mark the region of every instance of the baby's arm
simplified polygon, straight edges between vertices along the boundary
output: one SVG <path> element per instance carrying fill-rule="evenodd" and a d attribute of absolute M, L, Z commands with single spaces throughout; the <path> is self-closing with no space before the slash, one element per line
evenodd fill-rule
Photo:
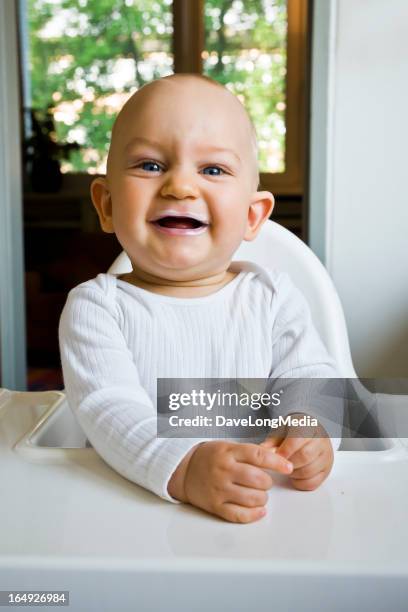
<path fill-rule="evenodd" d="M 183 458 L 198 441 L 193 439 L 159 439 L 156 434 L 156 410 L 149 396 L 141 384 L 137 368 L 117 321 L 118 313 L 116 304 L 101 290 L 79 286 L 71 291 L 61 315 L 59 327 L 59 341 L 66 396 L 70 407 L 94 448 L 103 459 L 121 475 L 172 502 L 180 503 L 169 495 L 167 488 L 168 481 Z"/>
<path fill-rule="evenodd" d="M 339 375 L 335 362 L 329 355 L 313 324 L 309 307 L 301 292 L 294 286 L 287 274 L 281 274 L 276 284 L 277 290 L 274 306 L 273 349 L 273 361 L 270 376 L 273 385 L 271 391 L 284 389 L 282 405 L 275 410 L 273 416 L 301 413 L 316 417 L 319 422 L 319 426 L 309 439 L 304 435 L 296 441 L 288 436 L 280 449 L 283 455 L 294 463 L 294 477 L 298 467 L 301 476 L 311 474 L 311 469 L 305 470 L 305 466 L 324 453 L 325 465 L 321 465 L 322 459 L 315 463 L 315 468 L 321 471 L 326 469 L 326 476 L 330 471 L 333 461 L 333 451 L 340 446 L 344 404 L 341 393 L 342 389 L 342 380 L 332 381 L 330 387 L 339 387 L 338 398 L 335 392 L 332 398 L 324 398 L 317 391 L 319 381 L 306 383 L 305 379 L 338 379 Z M 270 440 L 268 446 L 274 445 Z M 297 380 L 290 381 L 291 377 Z"/>
<path fill-rule="evenodd" d="M 152 491 L 163 498 L 177 503 L 184 501 L 234 522 L 249 522 L 260 518 L 267 498 L 266 491 L 272 484 L 272 478 L 264 472 L 263 467 L 289 474 L 285 460 L 254 444 L 240 444 L 218 441 L 201 443 L 194 439 L 159 439 L 156 435 L 156 411 L 150 398 L 141 384 L 135 363 L 118 324 L 116 306 L 104 293 L 93 288 L 78 287 L 71 291 L 60 318 L 59 337 L 65 389 L 69 405 L 96 451 L 109 465 L 126 478 Z"/>

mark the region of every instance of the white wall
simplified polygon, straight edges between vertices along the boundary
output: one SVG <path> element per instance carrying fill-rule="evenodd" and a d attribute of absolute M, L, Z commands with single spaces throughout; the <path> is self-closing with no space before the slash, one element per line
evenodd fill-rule
<path fill-rule="evenodd" d="M 331 20 L 325 24 L 326 32 L 331 32 L 327 65 L 329 76 L 324 89 L 328 102 L 327 109 L 326 160 L 327 170 L 324 177 L 312 166 L 313 181 L 326 180 L 325 201 L 325 264 L 338 290 L 344 308 L 350 337 L 353 360 L 358 374 L 367 377 L 408 377 L 408 50 L 408 0 L 338 0 L 331 3 Z M 311 246 L 318 243 L 318 221 L 322 213 L 318 197 L 314 200 L 311 192 Z M 319 51 L 324 52 L 322 31 L 315 31 L 314 66 L 318 64 Z M 319 121 L 312 103 L 312 120 L 314 132 L 318 134 Z M 315 71 L 314 82 L 318 81 L 319 73 Z"/>

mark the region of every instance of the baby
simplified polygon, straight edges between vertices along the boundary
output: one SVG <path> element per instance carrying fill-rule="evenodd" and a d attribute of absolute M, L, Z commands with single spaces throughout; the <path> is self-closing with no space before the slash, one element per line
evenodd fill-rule
<path fill-rule="evenodd" d="M 205 76 L 179 74 L 156 80 L 138 90 L 124 105 L 114 124 L 105 177 L 95 178 L 90 191 L 103 231 L 114 233 L 132 263 L 132 272 L 120 275 L 103 273 L 71 290 L 61 316 L 58 335 L 67 401 L 97 453 L 120 474 L 174 503 L 187 502 L 231 522 L 250 523 L 265 515 L 269 490 L 273 484 L 270 471 L 288 475 L 295 489 L 311 491 L 328 477 L 339 440 L 331 440 L 321 422 L 306 436 L 296 436 L 290 427 L 260 444 L 225 439 L 157 438 L 156 378 L 337 378 L 336 367 L 314 329 L 307 303 L 286 274 L 247 262 L 230 262 L 241 242 L 254 240 L 275 206 L 272 193 L 257 190 L 259 182 L 256 134 L 245 108 L 229 90 Z M 312 407 L 298 403 L 287 414 L 313 414 Z"/>

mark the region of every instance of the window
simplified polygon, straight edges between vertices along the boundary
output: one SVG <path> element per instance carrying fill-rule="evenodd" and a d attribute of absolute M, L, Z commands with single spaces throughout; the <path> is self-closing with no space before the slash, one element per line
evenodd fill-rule
<path fill-rule="evenodd" d="M 303 191 L 306 41 L 307 0 L 20 0 L 20 15 L 22 46 L 22 74 L 25 109 L 36 109 L 35 113 L 25 110 L 26 137 L 33 131 L 33 120 L 54 144 L 53 150 L 60 158 L 62 173 L 104 174 L 110 133 L 116 113 L 130 95 L 146 82 L 177 72 L 201 72 L 221 82 L 237 95 L 248 109 L 257 130 L 260 154 L 261 186 L 278 194 L 301 195 Z"/>

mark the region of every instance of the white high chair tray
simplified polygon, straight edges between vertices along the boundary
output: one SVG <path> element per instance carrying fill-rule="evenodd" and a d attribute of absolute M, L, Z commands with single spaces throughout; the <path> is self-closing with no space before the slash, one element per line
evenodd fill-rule
<path fill-rule="evenodd" d="M 286 477 L 275 475 L 275 486 L 270 490 L 267 516 L 258 522 L 246 525 L 231 524 L 187 505 L 168 503 L 115 473 L 91 448 L 85 448 L 85 439 L 67 407 L 63 393 L 56 391 L 27 393 L 4 390 L 0 391 L 0 487 L 3 495 L 0 510 L 0 589 L 15 590 L 45 589 L 70 590 L 70 605 L 73 610 L 209 610 L 247 611 L 255 602 L 279 610 L 406 610 L 408 598 L 408 530 L 405 523 L 408 512 L 408 448 L 398 439 L 385 440 L 384 449 L 352 451 L 338 450 L 331 475 L 317 490 L 308 492 L 294 490 Z"/>

